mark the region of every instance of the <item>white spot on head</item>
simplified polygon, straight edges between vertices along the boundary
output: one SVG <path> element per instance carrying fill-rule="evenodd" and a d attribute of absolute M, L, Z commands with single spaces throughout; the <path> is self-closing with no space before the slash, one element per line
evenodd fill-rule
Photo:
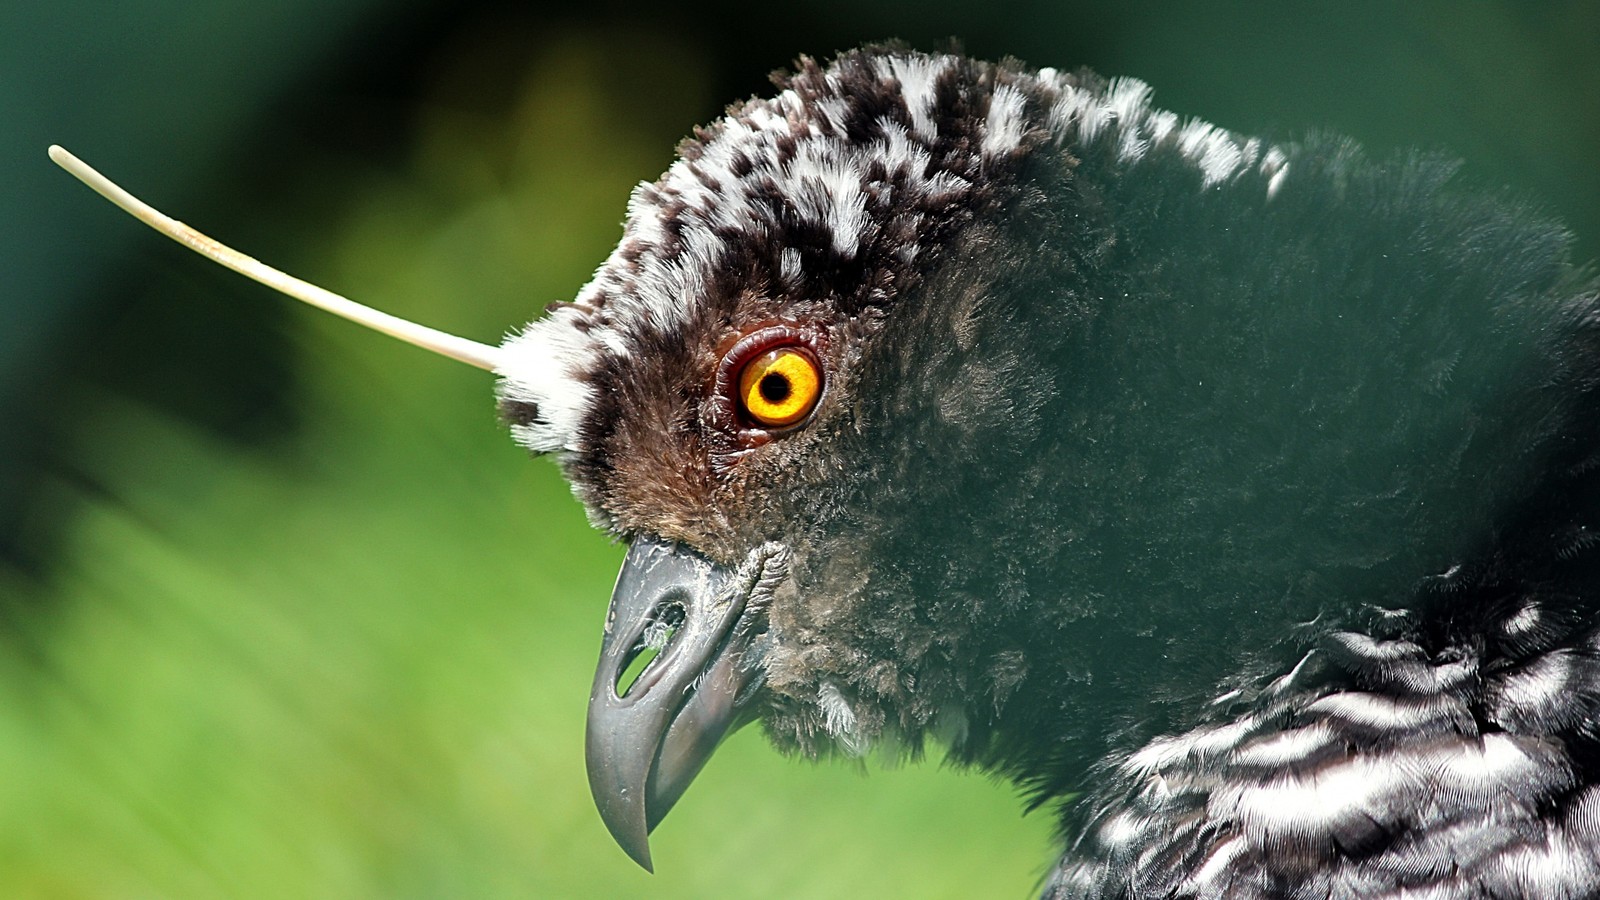
<path fill-rule="evenodd" d="M 1105 124 L 1125 123 L 1130 126 L 1140 122 L 1149 111 L 1149 100 L 1153 92 L 1150 86 L 1139 79 L 1123 77 L 1112 80 L 1101 103 L 1100 112 L 1106 119 Z"/>
<path fill-rule="evenodd" d="M 1073 85 L 1053 70 L 1040 70 L 1040 80 L 1052 84 L 1060 93 L 1046 116 L 1047 124 L 1058 143 L 1073 139 L 1085 146 L 1104 140 L 1114 141 L 1118 160 L 1129 165 L 1147 157 L 1153 148 L 1172 145 L 1201 172 L 1203 187 L 1212 187 L 1249 169 L 1264 154 L 1259 140 L 1242 138 L 1201 120 L 1192 120 L 1180 126 L 1176 114 L 1150 107 L 1151 88 L 1139 79 L 1114 78 L 1103 93 L 1095 93 Z M 1268 178 L 1267 193 L 1269 198 L 1277 192 L 1287 168 L 1286 155 L 1277 147 L 1266 148 L 1260 173 Z"/>
<path fill-rule="evenodd" d="M 1242 143 L 1230 133 L 1206 122 L 1193 120 L 1179 130 L 1176 138 L 1178 149 L 1202 171 L 1203 187 L 1211 187 L 1225 180 L 1253 160 L 1253 146 L 1248 143 Z"/>
<path fill-rule="evenodd" d="M 949 56 L 924 57 L 891 56 L 887 61 L 891 77 L 898 81 L 911 119 L 913 131 L 920 137 L 930 141 L 937 136 L 937 130 L 930 114 L 936 100 L 936 88 L 938 79 L 951 65 L 952 60 Z"/>
<path fill-rule="evenodd" d="M 791 284 L 798 283 L 802 272 L 802 260 L 799 251 L 792 247 L 787 247 L 782 250 L 780 258 L 780 278 L 785 282 Z"/>
<path fill-rule="evenodd" d="M 796 212 L 802 219 L 829 231 L 834 251 L 847 258 L 854 257 L 867 237 L 866 199 L 862 191 L 861 175 L 857 168 L 818 142 L 809 141 L 802 144 L 796 156 L 784 174 L 794 184 L 789 194 Z"/>
<path fill-rule="evenodd" d="M 1002 85 L 992 94 L 982 146 L 983 155 L 991 157 L 1003 155 L 1015 150 L 1020 146 L 1025 127 L 1024 117 L 1025 97 L 1012 86 Z"/>
<path fill-rule="evenodd" d="M 572 324 L 576 311 L 562 308 L 546 318 L 536 321 L 503 342 L 499 369 L 502 395 L 508 400 L 536 405 L 539 420 L 528 425 L 512 425 L 513 438 L 533 452 L 575 451 L 574 440 L 583 416 L 591 403 L 590 391 L 575 375 L 588 367 L 598 351 L 597 344 Z"/>
<path fill-rule="evenodd" d="M 1272 173 L 1269 177 L 1266 194 L 1269 200 L 1275 197 L 1281 188 L 1283 182 L 1288 172 L 1288 167 L 1286 164 Z"/>
<path fill-rule="evenodd" d="M 1076 124 L 1078 139 L 1084 143 L 1092 143 L 1100 137 L 1102 132 L 1118 127 L 1135 132 L 1132 136 L 1123 136 L 1119 145 L 1124 151 L 1146 141 L 1147 136 L 1138 133 L 1149 112 L 1147 104 L 1152 89 L 1144 82 L 1131 78 L 1113 79 L 1104 94 L 1096 94 L 1068 85 L 1063 85 L 1063 95 L 1052 110 L 1050 118 L 1053 126 L 1064 128 Z"/>

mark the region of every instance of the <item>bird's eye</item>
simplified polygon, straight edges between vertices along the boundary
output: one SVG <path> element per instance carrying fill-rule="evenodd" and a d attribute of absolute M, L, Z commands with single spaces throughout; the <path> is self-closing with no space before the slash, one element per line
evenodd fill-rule
<path fill-rule="evenodd" d="M 771 428 L 782 428 L 797 424 L 808 416 L 815 407 L 821 394 L 822 381 L 820 368 L 815 358 L 807 350 L 794 346 L 781 346 L 759 354 L 745 363 L 738 376 L 738 400 L 743 411 L 758 424 Z"/>

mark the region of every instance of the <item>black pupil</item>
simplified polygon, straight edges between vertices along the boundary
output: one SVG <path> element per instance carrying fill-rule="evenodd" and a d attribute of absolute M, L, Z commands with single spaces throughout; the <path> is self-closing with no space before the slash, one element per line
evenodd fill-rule
<path fill-rule="evenodd" d="M 758 389 L 761 397 L 769 403 L 777 404 L 782 402 L 790 396 L 791 386 L 788 378 L 781 374 L 774 372 L 765 375 L 759 380 Z"/>

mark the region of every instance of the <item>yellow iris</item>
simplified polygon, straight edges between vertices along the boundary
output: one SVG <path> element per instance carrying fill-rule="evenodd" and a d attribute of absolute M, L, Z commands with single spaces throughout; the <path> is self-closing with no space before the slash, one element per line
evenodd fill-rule
<path fill-rule="evenodd" d="M 821 374 L 817 363 L 808 353 L 793 347 L 779 347 L 761 354 L 748 362 L 739 377 L 739 396 L 746 413 L 759 424 L 770 427 L 785 427 L 801 421 L 813 410 L 820 396 Z"/>

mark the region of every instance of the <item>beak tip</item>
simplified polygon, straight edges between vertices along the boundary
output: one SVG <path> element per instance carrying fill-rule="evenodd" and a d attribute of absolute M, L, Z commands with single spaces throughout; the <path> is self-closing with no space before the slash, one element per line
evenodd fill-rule
<path fill-rule="evenodd" d="M 630 802 L 630 791 L 608 784 L 598 784 L 593 781 L 594 773 L 611 771 L 605 768 L 591 767 L 591 787 L 601 818 L 612 838 L 628 857 L 648 872 L 654 873 L 649 844 L 649 827 L 646 811 L 636 802 Z"/>
<path fill-rule="evenodd" d="M 636 863 L 647 872 L 653 874 L 653 862 L 651 857 L 647 834 L 631 835 L 625 836 L 613 831 L 612 836 L 620 848 Z"/>

